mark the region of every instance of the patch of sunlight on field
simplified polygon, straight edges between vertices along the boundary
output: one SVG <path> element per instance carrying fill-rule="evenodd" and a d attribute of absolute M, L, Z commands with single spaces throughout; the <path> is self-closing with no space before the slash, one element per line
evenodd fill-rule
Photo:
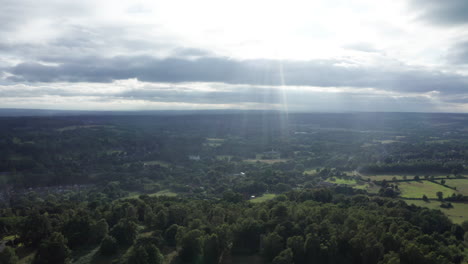
<path fill-rule="evenodd" d="M 250 201 L 254 203 L 259 203 L 267 201 L 273 199 L 278 195 L 275 194 L 266 194 L 262 195 L 262 196 L 251 199 Z"/>
<path fill-rule="evenodd" d="M 314 175 L 317 174 L 317 170 L 316 169 L 318 168 L 310 168 L 305 170 L 304 169 L 304 174 L 310 175 Z"/>
<path fill-rule="evenodd" d="M 9 240 L 13 240 L 17 238 L 17 235 L 8 235 L 10 236 L 6 236 L 1 239 L 1 240 L 5 241 L 6 239 L 6 241 Z"/>
<path fill-rule="evenodd" d="M 370 190 L 370 186 L 367 184 L 358 184 L 354 186 L 351 186 L 356 189 L 365 190 Z"/>
<path fill-rule="evenodd" d="M 360 176 L 362 175 L 358 172 L 354 170 L 355 171 L 343 171 L 343 173 L 349 176 Z"/>
<path fill-rule="evenodd" d="M 446 179 L 446 183 L 445 184 L 451 187 L 456 187 L 457 191 L 462 194 L 466 196 L 468 196 L 468 179 Z"/>
<path fill-rule="evenodd" d="M 455 223 L 459 224 L 463 222 L 464 221 L 468 220 L 468 204 L 466 203 L 451 203 L 453 207 L 448 209 L 442 208 L 440 206 L 441 203 L 436 201 L 425 202 L 421 200 L 405 200 L 407 204 L 413 204 L 417 206 L 426 207 L 426 208 L 440 210 Z"/>
<path fill-rule="evenodd" d="M 377 142 L 383 144 L 389 144 L 398 142 L 400 141 L 394 140 L 374 140 L 372 141 Z"/>
<path fill-rule="evenodd" d="M 216 159 L 219 160 L 223 160 L 230 161 L 233 156 L 229 155 L 216 155 Z"/>
<path fill-rule="evenodd" d="M 453 140 L 429 140 L 431 141 L 426 141 L 427 144 L 445 144 L 450 142 Z"/>
<path fill-rule="evenodd" d="M 286 159 L 248 159 L 243 161 L 250 163 L 252 163 L 261 162 L 259 163 L 272 164 L 281 162 L 285 162 L 289 160 Z"/>
<path fill-rule="evenodd" d="M 166 196 L 173 197 L 177 196 L 177 193 L 171 191 L 166 189 L 167 190 L 162 190 L 155 193 L 148 195 L 151 196 Z"/>
<path fill-rule="evenodd" d="M 380 175 L 361 175 L 361 177 L 365 180 L 369 179 L 372 181 L 380 181 L 384 180 L 389 181 L 394 179 L 395 178 L 398 180 L 402 180 L 404 179 L 404 175 L 392 174 L 384 174 Z M 413 179 L 414 177 L 414 175 L 406 175 L 407 179 Z"/>
<path fill-rule="evenodd" d="M 144 160 L 143 165 L 147 166 L 151 166 L 158 165 L 162 167 L 167 167 L 165 168 L 169 167 L 169 163 L 163 161 L 155 160 L 153 161 L 145 161 Z"/>
<path fill-rule="evenodd" d="M 218 138 L 206 138 L 206 143 L 203 144 L 206 146 L 214 147 L 221 146 L 222 144 L 225 140 L 226 139 Z"/>
<path fill-rule="evenodd" d="M 349 180 L 345 179 L 336 178 L 335 177 L 333 181 L 331 178 L 329 178 L 325 181 L 332 183 L 338 184 L 351 185 L 356 185 L 357 183 L 357 181 L 353 179 Z"/>
<path fill-rule="evenodd" d="M 150 196 L 164 196 L 173 197 L 178 195 L 178 194 L 167 189 L 166 189 L 156 192 L 157 193 L 147 194 Z M 138 199 L 140 195 L 145 195 L 145 193 L 139 192 L 130 192 L 128 196 L 120 198 L 119 199 L 119 200 L 132 199 Z"/>
<path fill-rule="evenodd" d="M 361 177 L 365 180 L 369 179 L 372 181 L 380 181 L 384 180 L 389 181 L 394 180 L 395 177 L 396 179 L 397 180 L 404 180 L 406 175 L 406 180 L 413 180 L 414 178 L 417 174 L 371 174 L 373 175 L 367 174 L 361 174 Z M 424 180 L 424 176 L 427 175 L 437 177 L 435 178 L 442 177 L 446 178 L 446 174 L 418 174 L 421 180 Z"/>
<path fill-rule="evenodd" d="M 437 198 L 437 192 L 442 192 L 445 198 L 452 195 L 452 194 L 457 192 L 451 189 L 438 184 L 433 183 L 428 181 L 421 181 L 419 182 L 413 181 L 411 182 L 402 182 L 398 184 L 399 189 L 401 192 L 401 197 L 408 198 L 422 198 L 424 194 L 429 198 Z"/>

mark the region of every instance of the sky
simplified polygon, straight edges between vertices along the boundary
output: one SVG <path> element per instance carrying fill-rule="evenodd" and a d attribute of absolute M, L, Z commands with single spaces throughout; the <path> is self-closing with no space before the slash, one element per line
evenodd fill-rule
<path fill-rule="evenodd" d="M 234 1 L 214 0 L 129 1 L 85 0 L 0 0 L 0 108 L 58 109 L 71 110 L 186 110 L 217 109 L 265 109 L 307 112 L 385 111 L 412 112 L 468 112 L 468 5 L 467 0 L 398 0 L 386 1 L 364 0 L 238 0 Z"/>

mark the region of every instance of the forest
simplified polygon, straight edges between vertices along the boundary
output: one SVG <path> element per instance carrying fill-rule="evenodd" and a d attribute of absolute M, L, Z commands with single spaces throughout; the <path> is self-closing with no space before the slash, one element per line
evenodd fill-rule
<path fill-rule="evenodd" d="M 115 113 L 111 115 L 93 114 L 0 117 L 0 263 L 300 263 L 377 263 L 381 264 L 410 263 L 466 263 L 468 236 L 468 179 L 466 175 L 468 155 L 468 116 L 461 114 L 377 113 L 289 113 L 268 111 L 206 112 L 168 112 L 141 114 Z"/>

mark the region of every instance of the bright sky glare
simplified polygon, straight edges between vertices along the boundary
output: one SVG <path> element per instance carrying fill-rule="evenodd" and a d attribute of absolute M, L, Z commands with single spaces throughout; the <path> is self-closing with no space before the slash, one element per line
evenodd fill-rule
<path fill-rule="evenodd" d="M 406 0 L 382 1 L 366 0 L 294 1 L 258 0 L 218 1 L 212 0 L 184 1 L 110 1 L 4 0 L 0 12 L 0 108 L 15 108 L 139 110 L 144 109 L 286 109 L 293 111 L 421 111 L 466 112 L 468 108 L 468 15 L 468 1 Z"/>

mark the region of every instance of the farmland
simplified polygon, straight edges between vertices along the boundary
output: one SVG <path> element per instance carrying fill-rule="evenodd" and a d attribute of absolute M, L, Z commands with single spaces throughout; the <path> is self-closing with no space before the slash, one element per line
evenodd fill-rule
<path fill-rule="evenodd" d="M 421 181 L 419 182 L 414 181 L 410 182 L 403 182 L 398 184 L 398 188 L 400 189 L 401 193 L 401 197 L 408 198 L 421 198 L 424 194 L 429 198 L 433 198 L 433 199 L 437 198 L 436 192 L 442 192 L 445 197 L 450 196 L 454 193 L 457 194 L 458 192 L 449 188 L 443 186 L 429 181 Z"/>
<path fill-rule="evenodd" d="M 454 223 L 458 223 L 459 224 L 463 222 L 464 221 L 468 220 L 468 203 L 452 203 L 453 208 L 441 208 L 440 205 L 441 203 L 437 201 L 433 201 L 427 202 L 420 200 L 407 200 L 405 201 L 409 204 L 413 204 L 417 206 L 425 207 L 431 209 L 439 210 L 441 211 L 451 219 Z"/>
<path fill-rule="evenodd" d="M 468 196 L 468 179 L 448 179 L 450 180 L 446 180 L 446 185 L 456 188 L 457 191 L 462 194 Z"/>

